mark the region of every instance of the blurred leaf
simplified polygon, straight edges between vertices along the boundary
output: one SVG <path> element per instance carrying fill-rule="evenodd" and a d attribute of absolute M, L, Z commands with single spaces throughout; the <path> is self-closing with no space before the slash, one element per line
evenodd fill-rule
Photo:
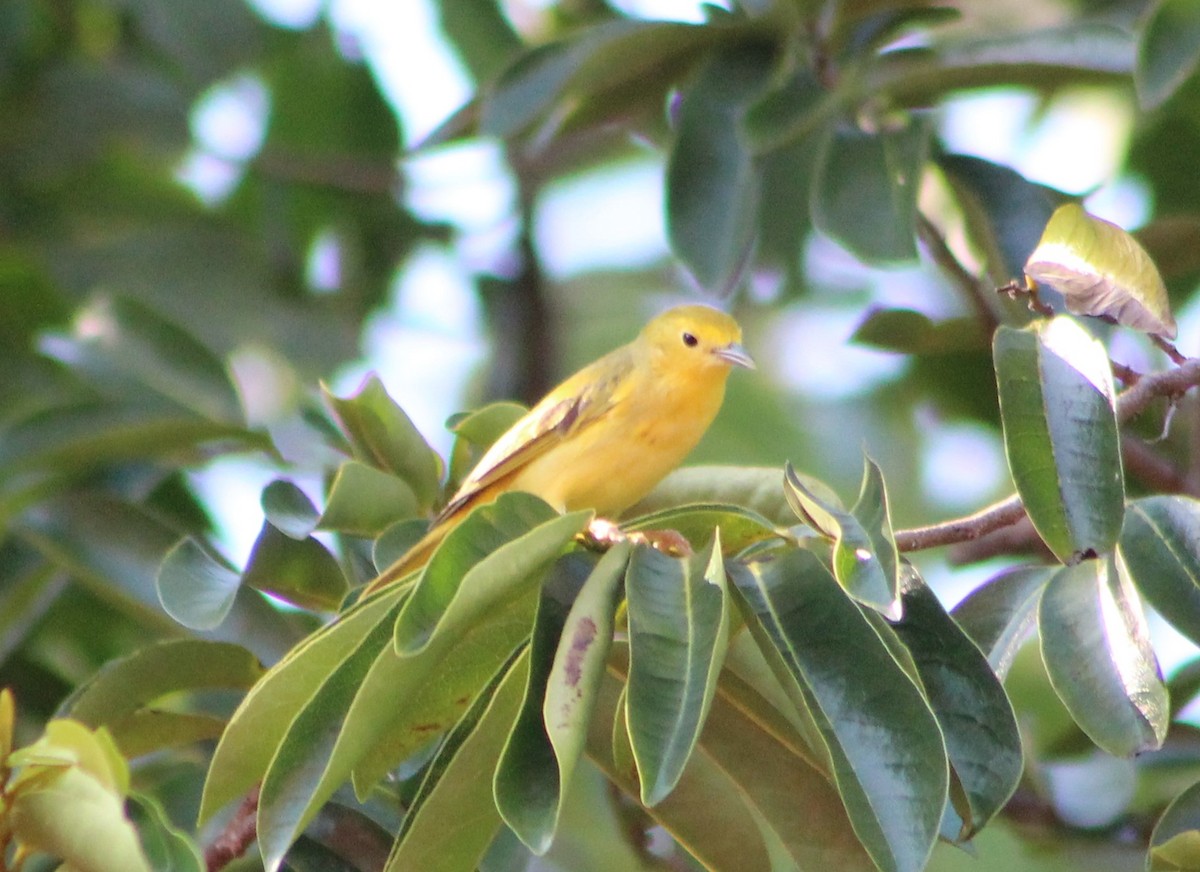
<path fill-rule="evenodd" d="M 915 238 L 916 198 L 927 153 L 930 125 L 926 120 L 914 118 L 903 130 L 866 133 L 856 128 L 838 126 L 827 134 L 818 162 L 811 204 L 812 214 L 815 226 L 867 264 L 883 264 L 916 259 Z"/>
<path fill-rule="evenodd" d="M 924 314 L 908 309 L 873 309 L 868 311 L 851 337 L 851 341 L 884 350 L 917 355 L 931 355 L 986 348 L 987 340 L 976 318 L 951 318 L 936 323 Z"/>
<path fill-rule="evenodd" d="M 283 479 L 275 479 L 263 489 L 260 500 L 267 521 L 282 532 L 295 539 L 303 539 L 309 536 L 316 528 L 321 516 L 307 495 L 293 482 Z"/>
<path fill-rule="evenodd" d="M 810 68 L 804 67 L 797 70 L 781 84 L 768 90 L 748 107 L 742 119 L 742 127 L 748 147 L 758 154 L 774 151 L 804 138 L 811 138 L 829 113 L 829 100 L 825 91 Z"/>
<path fill-rule="evenodd" d="M 766 86 L 773 61 L 769 50 L 753 51 L 741 46 L 724 53 L 718 52 L 709 59 L 684 94 L 678 112 L 677 133 L 668 161 L 666 184 L 667 231 L 673 252 L 688 268 L 701 287 L 718 296 L 728 296 L 739 281 L 753 245 L 759 178 L 753 155 L 741 139 L 740 118 Z"/>
<path fill-rule="evenodd" d="M 1066 196 L 1045 186 L 1031 182 L 1011 168 L 969 155 L 945 154 L 937 157 L 937 162 L 957 196 L 971 239 L 983 252 L 988 278 L 997 288 L 1021 276 L 1025 265 L 1054 209 Z"/>
<path fill-rule="evenodd" d="M 247 690 L 263 675 L 263 668 L 248 650 L 235 644 L 194 639 L 179 639 L 154 644 L 107 664 L 61 704 L 58 716 L 73 718 L 92 727 L 116 724 L 161 697 L 176 692 L 220 688 Z"/>
<path fill-rule="evenodd" d="M 71 334 L 47 334 L 41 342 L 42 350 L 69 366 L 112 397 L 144 402 L 148 392 L 212 421 L 236 426 L 242 422 L 241 405 L 225 365 L 206 347 L 185 330 L 141 304 L 129 299 L 98 297 L 76 314 Z"/>
<path fill-rule="evenodd" d="M 214 741 L 220 738 L 227 723 L 225 719 L 211 715 L 185 713 L 152 709 L 141 709 L 117 722 L 106 725 L 122 754 L 131 759 L 156 752 L 204 741 Z"/>
<path fill-rule="evenodd" d="M 410 519 L 395 522 L 385 529 L 374 542 L 372 553 L 372 562 L 377 572 L 381 573 L 407 553 L 409 549 L 419 541 L 429 529 L 429 523 L 422 519 Z"/>
<path fill-rule="evenodd" d="M 1200 868 L 1200 782 L 1189 787 L 1177 795 L 1163 812 L 1155 824 L 1150 840 L 1146 863 L 1147 872 L 1179 872 Z"/>
<path fill-rule="evenodd" d="M 441 27 L 449 42 L 476 82 L 486 82 L 494 78 L 522 47 L 521 39 L 503 12 L 497 0 L 438 0 L 434 7 L 437 11 Z"/>
<path fill-rule="evenodd" d="M 495 607 L 511 601 L 539 582 L 547 569 L 591 517 L 591 510 L 560 516 L 550 506 L 531 494 L 515 492 L 502 494 L 495 502 L 476 508 L 448 534 L 420 576 L 412 594 L 400 612 L 395 627 L 396 652 L 410 655 L 422 651 L 437 634 L 457 634 Z"/>
<path fill-rule="evenodd" d="M 785 496 L 781 471 L 776 467 L 708 466 L 690 466 L 675 470 L 660 482 L 651 493 L 625 512 L 625 516 L 636 519 L 666 510 L 698 504 L 717 504 L 736 505 L 762 516 L 774 525 L 786 527 L 794 524 L 796 516 Z M 838 498 L 829 486 L 810 476 L 796 472 L 797 477 L 809 491 L 818 495 L 823 502 L 840 505 Z"/>
<path fill-rule="evenodd" d="M 878 466 L 868 457 L 864 457 L 864 472 L 859 498 L 854 508 L 848 512 L 826 502 L 808 490 L 789 463 L 785 471 L 785 491 L 794 511 L 820 534 L 834 542 L 833 568 L 838 581 L 854 598 L 894 620 L 900 618 L 901 612 L 898 552 L 892 536 L 885 486 Z"/>
<path fill-rule="evenodd" d="M 731 571 L 750 630 L 786 689 L 816 718 L 832 761 L 836 782 L 855 832 L 880 869 L 914 871 L 924 868 L 937 835 L 950 781 L 945 748 L 937 722 L 921 694 L 862 613 L 816 556 L 798 548 L 766 562 L 754 562 Z"/>
<path fill-rule="evenodd" d="M 1149 255 L 1163 277 L 1168 280 L 1190 280 L 1200 271 L 1200 251 L 1191 245 L 1190 241 L 1200 236 L 1200 214 L 1193 212 L 1188 214 L 1178 214 L 1155 218 L 1135 232 L 1136 239 Z"/>
<path fill-rule="evenodd" d="M 1152 110 L 1161 106 L 1190 78 L 1200 69 L 1200 8 L 1190 0 L 1157 0 L 1150 7 L 1141 27 L 1138 42 L 1134 78 L 1140 104 L 1144 110 Z"/>
<path fill-rule="evenodd" d="M 138 794 L 130 797 L 127 806 L 130 818 L 137 830 L 142 848 L 150 866 L 156 872 L 202 872 L 205 868 L 204 862 L 196 846 L 183 831 L 174 825 L 158 801 L 146 794 Z"/>
<path fill-rule="evenodd" d="M 630 742 L 638 770 L 642 803 L 652 807 L 668 795 L 678 782 L 701 731 L 712 700 L 728 641 L 728 593 L 718 534 L 706 550 L 686 559 L 674 559 L 646 546 L 633 552 L 625 580 L 628 605 L 630 665 L 626 706 Z"/>
<path fill-rule="evenodd" d="M 249 557 L 241 582 L 250 587 L 280 598 L 299 607 L 320 611 L 333 611 L 340 604 L 350 586 L 336 558 L 318 541 L 310 536 L 299 541 L 283 533 L 269 522 L 264 522 Z"/>
<path fill-rule="evenodd" d="M 333 670 L 361 645 L 374 627 L 391 625 L 400 602 L 407 593 L 405 588 L 393 587 L 352 607 L 335 622 L 321 629 L 297 645 L 255 684 L 232 717 L 212 758 L 198 816 L 202 823 L 229 803 L 240 797 L 262 778 L 294 719 Z"/>
<path fill-rule="evenodd" d="M 417 430 L 408 417 L 387 393 L 377 375 L 371 375 L 356 393 L 346 398 L 336 398 L 325 388 L 324 396 L 352 439 L 357 457 L 374 466 L 397 475 L 411 486 L 422 510 L 430 509 L 438 498 L 442 467 L 441 460 Z"/>
<path fill-rule="evenodd" d="M 457 436 L 451 453 L 449 478 L 447 489 L 452 491 L 470 471 L 490 446 L 505 432 L 526 414 L 528 410 L 525 406 L 511 402 L 495 402 L 471 412 L 451 417 L 446 426 Z"/>
<path fill-rule="evenodd" d="M 1200 644 L 1200 502 L 1185 496 L 1161 495 L 1135 500 L 1128 505 L 1120 539 L 1120 552 L 1132 581 L 1155 609 L 1184 635 Z"/>
<path fill-rule="evenodd" d="M 951 615 L 985 655 L 992 669 L 1001 680 L 1005 678 L 1019 649 L 1029 636 L 1034 626 L 1042 591 L 1054 571 L 1052 567 L 1019 567 L 1003 571 L 975 589 L 952 610 Z"/>
<path fill-rule="evenodd" d="M 757 513 L 737 505 L 702 504 L 667 509 L 638 517 L 622 524 L 622 529 L 628 531 L 672 530 L 681 534 L 695 547 L 704 546 L 718 530 L 725 553 L 734 554 L 757 542 L 780 537 L 782 531 L 775 528 L 770 521 Z"/>
<path fill-rule="evenodd" d="M 1137 594 L 1110 560 L 1089 560 L 1059 570 L 1049 582 L 1041 598 L 1038 618 L 1042 653 L 1053 687 L 1080 727 L 1099 747 L 1119 757 L 1161 747 L 1168 725 L 1169 703 L 1154 654 Z"/>
<path fill-rule="evenodd" d="M 1123 476 L 1114 404 L 1115 391 L 1105 348 L 1069 317 L 1059 316 L 1021 330 L 1001 326 L 994 336 L 994 354 L 1007 457 L 1012 476 L 1030 518 L 1044 542 L 1063 563 L 1109 552 L 1120 531 L 1124 508 Z"/>
<path fill-rule="evenodd" d="M 331 486 L 326 506 L 319 523 L 320 528 L 365 537 L 374 537 L 395 521 L 416 516 L 420 511 L 416 497 L 411 487 L 402 479 L 383 471 L 351 459 L 340 466 Z"/>
<path fill-rule="evenodd" d="M 1053 287 L 1064 295 L 1068 310 L 1072 313 L 1110 317 L 1125 326 L 1172 338 L 1176 335 L 1176 324 L 1170 309 L 1165 286 L 1153 262 L 1134 237 L 1116 225 L 1087 214 L 1078 204 L 1068 203 L 1058 208 L 1049 219 L 1037 246 L 1024 266 L 1024 272 L 1030 277 Z"/>
<path fill-rule="evenodd" d="M 408 869 L 455 871 L 477 865 L 502 823 L 488 774 L 493 770 L 521 705 L 521 693 L 527 679 L 530 663 L 529 648 L 524 648 L 510 661 L 505 663 L 481 691 L 442 742 L 408 810 L 384 872 L 403 872 Z"/>
<path fill-rule="evenodd" d="M 907 571 L 903 594 L 904 617 L 893 627 L 911 653 L 930 704 L 943 732 L 949 760 L 966 800 L 963 828 L 955 840 L 970 839 L 1009 801 L 1025 770 L 1020 735 L 1010 701 L 985 657 L 942 606 L 934 594 L 910 567 Z"/>
<path fill-rule="evenodd" d="M 179 541 L 166 555 L 158 571 L 155 581 L 161 606 L 172 618 L 190 629 L 203 630 L 212 629 L 220 625 L 232 607 L 235 596 L 241 583 L 241 576 L 225 562 L 216 560 L 196 539 L 189 536 Z"/>

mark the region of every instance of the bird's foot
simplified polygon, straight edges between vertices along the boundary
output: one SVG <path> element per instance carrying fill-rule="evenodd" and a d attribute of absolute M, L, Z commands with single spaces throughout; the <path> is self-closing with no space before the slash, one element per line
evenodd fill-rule
<path fill-rule="evenodd" d="M 615 522 L 601 518 L 595 518 L 589 525 L 585 533 L 586 541 L 596 546 L 606 548 L 623 541 L 636 545 L 645 544 L 671 556 L 682 557 L 690 556 L 693 552 L 689 541 L 677 531 L 668 529 L 636 531 L 622 531 Z"/>

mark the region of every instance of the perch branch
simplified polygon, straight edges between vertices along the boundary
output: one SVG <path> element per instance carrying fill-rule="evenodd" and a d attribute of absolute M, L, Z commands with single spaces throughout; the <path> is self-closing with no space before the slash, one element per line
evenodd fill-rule
<path fill-rule="evenodd" d="M 205 851 L 205 861 L 207 872 L 219 872 L 229 864 L 243 855 L 256 838 L 256 822 L 260 787 L 255 787 L 245 798 L 224 829 Z"/>

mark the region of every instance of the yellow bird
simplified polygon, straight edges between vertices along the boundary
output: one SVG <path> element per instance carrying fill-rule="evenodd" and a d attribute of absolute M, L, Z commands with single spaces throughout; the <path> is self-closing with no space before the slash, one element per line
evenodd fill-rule
<path fill-rule="evenodd" d="M 424 565 L 443 538 L 477 505 L 488 503 L 505 491 L 531 492 L 562 512 L 591 508 L 602 518 L 613 516 L 642 498 L 696 446 L 722 405 L 727 377 L 732 366 L 755 367 L 741 343 L 741 328 L 731 316 L 701 304 L 672 308 L 651 320 L 633 341 L 599 358 L 557 386 L 492 445 L 433 522 L 427 534 L 367 587 L 367 594 Z M 612 536 L 614 524 L 598 519 L 593 530 L 600 539 Z"/>

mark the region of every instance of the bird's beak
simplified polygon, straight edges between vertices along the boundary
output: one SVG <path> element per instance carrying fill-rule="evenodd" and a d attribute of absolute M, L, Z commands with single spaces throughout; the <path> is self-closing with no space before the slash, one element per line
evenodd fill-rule
<path fill-rule="evenodd" d="M 730 364 L 755 370 L 756 366 L 753 360 L 745 349 L 741 344 L 734 342 L 720 348 L 715 349 L 713 353 L 718 357 Z"/>

